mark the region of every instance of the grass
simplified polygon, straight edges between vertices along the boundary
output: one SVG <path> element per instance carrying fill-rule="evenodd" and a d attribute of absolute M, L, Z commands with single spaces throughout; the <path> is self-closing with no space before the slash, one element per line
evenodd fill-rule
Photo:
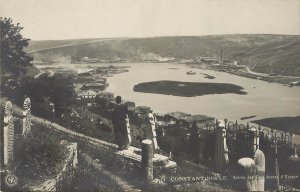
<path fill-rule="evenodd" d="M 111 142 L 113 141 L 112 132 L 112 122 L 107 119 L 99 115 L 95 114 L 91 112 L 84 106 L 80 107 L 74 107 L 72 111 L 76 111 L 76 113 L 66 114 L 65 115 L 58 123 L 63 126 L 67 128 L 76 132 L 84 134 L 91 137 L 101 139 L 106 141 Z"/>
<path fill-rule="evenodd" d="M 13 165 L 15 172 L 19 179 L 19 185 L 20 189 L 24 190 L 24 187 L 38 184 L 38 181 L 53 177 L 55 175 L 61 170 L 63 161 L 66 157 L 66 151 L 67 149 L 60 145 L 60 140 L 56 137 L 48 136 L 52 134 L 44 131 L 45 127 L 37 125 L 33 125 L 30 134 L 25 138 L 20 135 L 21 128 L 18 128 L 21 124 L 20 120 L 15 121 L 16 133 L 17 138 L 15 139 L 14 160 Z"/>
<path fill-rule="evenodd" d="M 72 182 L 71 185 L 71 191 L 77 192 L 86 191 L 122 191 L 122 189 L 115 180 L 113 180 L 107 176 L 98 172 L 98 171 L 94 169 L 93 164 L 92 166 L 90 162 L 84 161 L 81 155 L 78 155 L 79 161 L 78 169 L 76 172 L 75 177 Z"/>

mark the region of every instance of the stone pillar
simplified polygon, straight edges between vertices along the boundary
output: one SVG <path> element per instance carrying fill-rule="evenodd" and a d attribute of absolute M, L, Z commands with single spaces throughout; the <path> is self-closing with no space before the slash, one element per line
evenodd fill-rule
<path fill-rule="evenodd" d="M 127 114 L 126 121 L 127 133 L 127 137 L 125 143 L 125 148 L 128 149 L 131 144 L 132 140 L 131 136 L 130 125 L 128 116 Z"/>
<path fill-rule="evenodd" d="M 252 142 L 251 140 L 252 144 L 252 147 L 254 152 L 257 150 L 255 149 L 259 149 L 259 136 L 260 134 L 256 128 L 251 128 L 250 131 L 252 138 Z"/>
<path fill-rule="evenodd" d="M 224 170 L 226 163 L 230 162 L 229 161 L 228 154 L 228 149 L 226 139 L 226 132 L 225 125 L 223 122 L 219 121 L 217 123 L 216 139 L 215 152 L 215 159 L 214 159 L 217 170 L 221 171 L 221 172 L 226 170 Z"/>
<path fill-rule="evenodd" d="M 153 115 L 151 111 L 148 115 L 149 121 L 151 125 L 152 136 L 152 140 L 154 148 L 154 150 L 158 149 L 158 147 L 156 135 L 157 135 L 156 132 L 156 119 L 154 115 Z"/>
<path fill-rule="evenodd" d="M 240 191 L 259 191 L 257 184 L 256 175 L 256 170 L 255 161 L 251 158 L 242 158 L 238 160 L 238 164 L 240 168 L 243 175 L 241 176 L 243 177 L 245 182 L 241 184 L 243 186 L 238 186 Z"/>
<path fill-rule="evenodd" d="M 30 98 L 26 97 L 24 101 L 23 108 L 23 128 L 22 132 L 23 136 L 27 136 L 28 132 L 29 134 L 31 130 L 31 103 Z"/>
<path fill-rule="evenodd" d="M 73 143 L 69 146 L 72 148 L 74 156 L 73 157 L 73 162 L 72 163 L 73 169 L 77 169 L 78 165 L 78 156 L 77 147 L 77 143 Z"/>
<path fill-rule="evenodd" d="M 257 183 L 258 191 L 264 191 L 265 187 L 265 156 L 263 152 L 259 149 L 258 148 L 255 152 L 254 159 L 257 171 Z"/>
<path fill-rule="evenodd" d="M 141 164 L 142 174 L 145 180 L 145 181 L 150 182 L 153 180 L 153 150 L 152 141 L 148 139 L 142 141 L 142 160 Z"/>
<path fill-rule="evenodd" d="M 5 167 L 12 163 L 13 157 L 14 139 L 14 127 L 13 118 L 12 113 L 13 115 L 12 103 L 9 101 L 7 101 L 5 105 L 4 124 L 3 136 L 4 146 L 3 151 L 4 165 Z"/>
<path fill-rule="evenodd" d="M 297 148 L 295 143 L 294 146 L 294 153 L 291 157 L 292 159 L 296 159 L 299 158 L 297 152 Z"/>
<path fill-rule="evenodd" d="M 256 177 L 257 181 L 256 181 L 257 183 L 258 191 L 264 191 L 265 181 L 265 156 L 263 152 L 259 149 L 259 140 L 260 132 L 255 128 L 251 128 L 250 131 L 252 135 L 253 140 L 252 141 L 252 148 L 254 152 L 254 159 L 257 171 Z"/>

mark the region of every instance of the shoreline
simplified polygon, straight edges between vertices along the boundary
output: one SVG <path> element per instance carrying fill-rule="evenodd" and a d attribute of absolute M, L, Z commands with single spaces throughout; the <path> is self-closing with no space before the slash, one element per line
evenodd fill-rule
<path fill-rule="evenodd" d="M 147 63 L 152 64 L 150 63 L 161 64 L 171 64 L 186 65 L 190 67 L 191 68 L 197 68 L 205 70 L 218 71 L 227 73 L 242 77 L 248 78 L 255 79 L 271 83 L 278 83 L 283 85 L 285 86 L 296 87 L 298 86 L 291 86 L 288 84 L 294 81 L 300 81 L 300 77 L 294 76 L 272 75 L 274 76 L 264 73 L 259 73 L 254 71 L 250 71 L 249 67 L 242 65 L 231 66 L 232 68 L 227 69 L 223 69 L 222 66 L 218 68 L 211 65 L 206 64 L 194 63 L 190 63 L 185 61 L 173 62 L 168 61 L 164 62 L 160 61 L 150 61 L 152 62 L 146 61 L 115 61 L 117 62 L 111 61 L 107 61 L 109 62 L 89 63 L 67 63 L 65 64 L 72 65 L 90 65 L 94 67 L 100 67 L 97 65 L 112 65 L 136 63 Z M 42 66 L 40 67 L 55 65 L 61 63 L 54 63 L 50 62 L 48 63 L 44 63 L 34 64 L 34 66 Z M 234 67 L 242 67 L 245 69 L 234 70 L 233 71 Z"/>
<path fill-rule="evenodd" d="M 256 120 L 250 121 L 255 124 L 268 127 L 271 129 L 288 132 L 292 134 L 300 135 L 300 127 L 299 129 L 300 121 L 300 116 L 297 116 L 293 117 L 275 117 L 267 118 Z M 283 128 L 284 127 L 286 128 Z"/>
<path fill-rule="evenodd" d="M 118 67 L 118 64 L 119 64 L 123 65 L 127 63 L 128 62 L 120 62 L 122 63 L 118 62 L 120 63 L 94 63 L 90 64 L 91 63 L 86 63 L 83 65 L 89 65 L 96 68 L 99 67 L 103 67 L 109 65 L 107 66 L 112 65 L 113 65 L 117 67 Z M 190 67 L 192 67 L 189 64 L 185 63 L 168 62 L 167 62 L 155 62 L 155 64 L 161 63 L 162 64 L 171 64 L 186 65 Z M 262 119 L 257 120 L 253 120 L 251 121 L 251 118 L 247 119 L 241 119 L 239 120 L 245 121 L 249 121 L 256 124 L 259 125 L 259 124 L 254 121 L 258 121 Z M 216 71 L 212 69 L 203 68 L 200 69 L 207 70 L 209 70 Z M 283 131 L 287 131 L 289 130 L 283 129 L 279 129 Z M 44 65 L 38 65 L 42 67 L 40 68 L 44 68 Z M 113 73 L 110 75 L 114 75 L 118 73 Z M 132 63 L 140 63 L 138 62 L 129 62 Z M 69 63 L 68 65 L 75 65 L 73 64 Z M 265 127 L 269 127 L 270 129 L 273 127 L 267 126 Z M 278 117 L 274 117 L 275 120 Z M 55 67 L 55 64 L 52 66 Z M 229 73 L 227 72 L 226 72 L 224 73 Z M 269 118 L 274 118 L 272 117 L 271 117 Z M 268 118 L 267 118 L 265 119 L 270 119 Z M 149 64 L 151 64 L 150 62 Z M 222 72 L 224 72 L 223 70 Z M 236 120 L 238 120 L 237 118 Z M 299 134 L 300 136 L 300 133 Z"/>
<path fill-rule="evenodd" d="M 264 73 L 259 73 L 252 71 L 249 70 L 249 67 L 248 67 L 244 65 L 238 65 L 235 67 L 241 67 L 248 68 L 248 70 L 244 69 L 246 70 L 237 69 L 239 70 L 228 69 L 224 69 L 216 67 L 215 69 L 212 65 L 197 64 L 191 63 L 187 63 L 185 64 L 191 68 L 196 68 L 206 70 L 218 71 L 223 72 L 234 75 L 242 77 L 254 79 L 263 81 L 271 83 L 277 83 L 286 86 L 294 87 L 295 86 L 290 86 L 290 83 L 296 81 L 300 81 L 300 77 L 294 76 L 271 75 Z"/>

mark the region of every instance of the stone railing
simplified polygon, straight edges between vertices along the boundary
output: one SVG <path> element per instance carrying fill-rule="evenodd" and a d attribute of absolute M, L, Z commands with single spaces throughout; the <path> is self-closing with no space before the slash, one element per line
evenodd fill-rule
<path fill-rule="evenodd" d="M 31 192 L 32 191 L 63 191 L 67 190 L 70 186 L 72 180 L 75 175 L 75 171 L 77 167 L 78 162 L 77 155 L 77 143 L 68 143 L 68 142 L 63 140 L 62 142 L 61 140 L 61 145 L 66 146 L 68 153 L 67 151 L 67 156 L 63 164 L 63 167 L 55 177 L 51 179 L 49 179 L 40 184 L 39 185 L 30 187 Z"/>
<path fill-rule="evenodd" d="M 83 141 L 89 144 L 89 146 L 104 154 L 113 152 L 116 156 L 115 155 L 116 160 L 120 159 L 129 163 L 132 163 L 136 165 L 140 166 L 142 161 L 141 149 L 131 146 L 126 150 L 121 151 L 117 151 L 118 146 L 115 144 L 91 137 L 85 135 L 65 128 L 55 123 L 52 123 L 41 118 L 36 117 L 31 121 L 34 123 L 39 124 L 60 134 L 60 135 L 64 135 L 67 140 L 72 140 L 76 142 L 80 142 Z M 153 159 L 154 173 L 161 172 L 173 172 L 176 170 L 177 164 L 166 156 L 158 154 L 154 154 Z"/>

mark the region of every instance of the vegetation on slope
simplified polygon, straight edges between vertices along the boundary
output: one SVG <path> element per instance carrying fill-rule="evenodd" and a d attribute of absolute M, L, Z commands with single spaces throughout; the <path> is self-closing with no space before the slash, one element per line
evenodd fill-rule
<path fill-rule="evenodd" d="M 258 72 L 267 73 L 271 73 L 285 75 L 296 76 L 300 76 L 300 35 L 291 37 L 275 39 L 269 43 L 265 45 L 254 48 L 242 53 L 236 54 L 234 58 L 240 61 L 241 64 L 247 65 L 253 70 Z"/>
<path fill-rule="evenodd" d="M 223 94 L 228 93 L 243 94 L 247 94 L 241 90 L 244 88 L 233 84 L 222 83 L 192 82 L 167 81 L 153 81 L 155 82 L 150 82 L 140 83 L 134 86 L 133 90 L 136 92 L 154 93 L 158 94 L 173 95 L 178 96 L 189 97 L 200 96 L 210 94 Z"/>
<path fill-rule="evenodd" d="M 84 57 L 95 58 L 106 60 L 126 59 L 139 60 L 156 59 L 160 58 L 193 59 L 199 56 L 220 57 L 222 48 L 224 58 L 229 59 L 234 59 L 256 71 L 269 73 L 274 72 L 279 74 L 300 76 L 300 55 L 298 54 L 300 47 L 300 36 L 276 35 L 215 35 L 213 36 L 198 36 L 167 37 L 120 39 L 102 41 L 71 46 L 47 50 L 39 51 L 32 54 L 36 60 L 43 61 L 56 60 L 61 60 L 65 62 L 77 61 Z M 43 42 L 30 42 L 28 50 L 32 50 L 35 44 L 39 43 L 41 49 Z M 69 44 L 75 40 L 65 40 L 64 43 Z M 53 42 L 52 46 L 61 45 L 62 42 L 55 43 Z M 46 49 L 49 43 L 47 40 L 44 45 Z"/>

